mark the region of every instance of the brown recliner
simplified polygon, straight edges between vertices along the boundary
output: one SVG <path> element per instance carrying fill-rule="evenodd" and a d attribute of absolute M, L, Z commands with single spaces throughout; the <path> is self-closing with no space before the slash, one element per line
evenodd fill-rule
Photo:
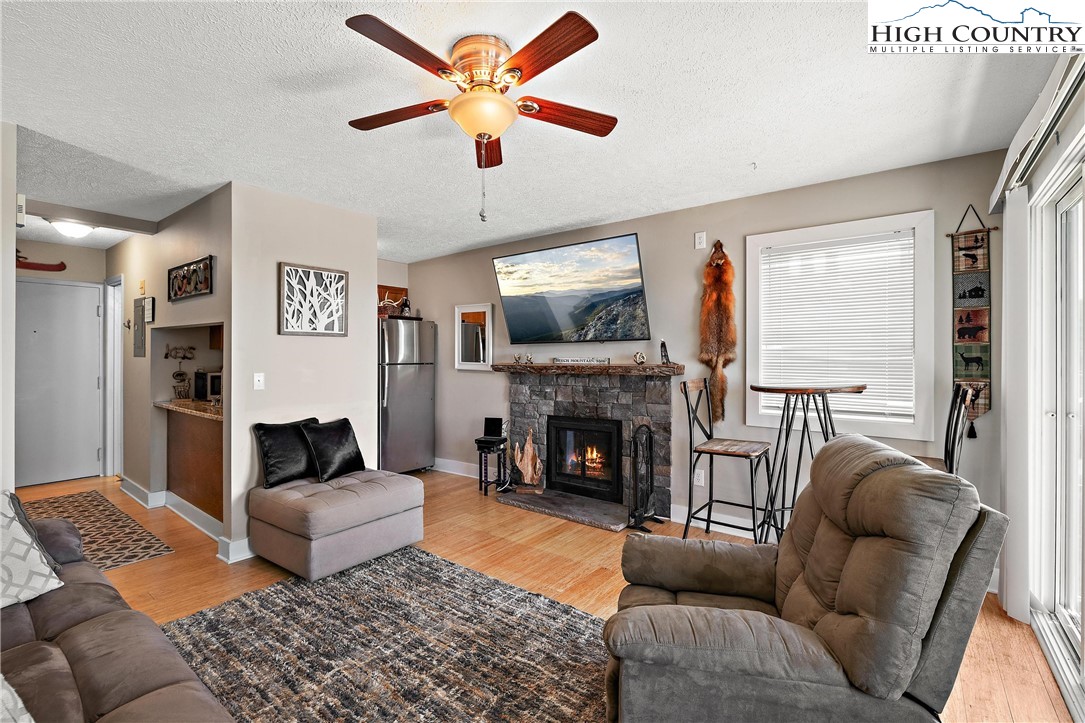
<path fill-rule="evenodd" d="M 974 486 L 958 477 L 939 472 L 892 448 L 858 435 L 845 435 L 828 442 L 813 460 L 810 485 L 801 493 L 779 547 L 632 535 L 626 541 L 621 565 L 628 585 L 620 594 L 619 611 L 605 624 L 604 639 L 612 658 L 607 671 L 608 714 L 611 720 L 636 721 L 681 720 L 933 720 L 945 706 L 990 581 L 1009 518 L 981 504 Z"/>

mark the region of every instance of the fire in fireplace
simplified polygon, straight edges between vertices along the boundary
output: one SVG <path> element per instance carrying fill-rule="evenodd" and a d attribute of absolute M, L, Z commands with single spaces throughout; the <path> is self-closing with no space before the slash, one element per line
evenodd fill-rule
<path fill-rule="evenodd" d="M 620 420 L 592 419 L 550 416 L 547 421 L 547 487 L 566 492 L 621 503 L 623 495 L 621 467 L 622 429 Z"/>

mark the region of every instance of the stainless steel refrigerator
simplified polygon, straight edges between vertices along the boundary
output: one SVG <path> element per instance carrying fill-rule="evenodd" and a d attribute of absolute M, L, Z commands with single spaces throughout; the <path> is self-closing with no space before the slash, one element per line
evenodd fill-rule
<path fill-rule="evenodd" d="M 432 467 L 434 463 L 435 415 L 435 376 L 436 324 L 431 321 L 395 319 L 382 319 L 380 323 L 379 356 L 379 387 L 380 469 L 398 473 Z"/>

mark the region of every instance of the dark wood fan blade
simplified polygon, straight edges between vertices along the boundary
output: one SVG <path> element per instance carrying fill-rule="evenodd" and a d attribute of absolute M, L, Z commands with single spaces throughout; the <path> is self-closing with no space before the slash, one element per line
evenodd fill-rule
<path fill-rule="evenodd" d="M 365 14 L 349 18 L 345 23 L 348 27 L 430 72 L 447 80 L 458 78 L 458 74 L 449 62 L 432 53 L 373 15 Z M 449 78 L 442 74 L 442 70 L 446 75 L 451 74 Z"/>
<path fill-rule="evenodd" d="M 356 119 L 349 122 L 350 126 L 358 130 L 367 131 L 399 122 L 447 110 L 448 100 L 435 100 Z"/>
<path fill-rule="evenodd" d="M 557 21 L 512 56 L 498 71 L 497 78 L 510 69 L 518 69 L 521 74 L 517 84 L 521 85 L 537 75 L 595 41 L 598 37 L 598 32 L 589 22 L 576 12 L 568 12 Z"/>
<path fill-rule="evenodd" d="M 524 97 L 517 101 L 521 116 L 536 119 L 602 137 L 607 136 L 617 124 L 617 118 L 607 115 L 534 97 Z M 533 108 L 538 108 L 533 112 L 528 111 Z"/>
<path fill-rule="evenodd" d="M 479 168 L 489 168 L 497 166 L 502 163 L 502 157 L 500 137 L 484 143 L 485 142 L 476 139 L 475 142 L 477 164 Z M 485 145 L 485 157 L 483 154 L 483 148 Z"/>

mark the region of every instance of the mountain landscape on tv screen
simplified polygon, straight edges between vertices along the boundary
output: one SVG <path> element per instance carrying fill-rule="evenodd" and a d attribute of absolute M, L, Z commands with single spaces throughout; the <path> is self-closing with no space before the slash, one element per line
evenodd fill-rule
<path fill-rule="evenodd" d="M 506 323 L 512 343 L 581 342 L 650 339 L 648 313 L 642 278 L 637 235 L 627 235 L 496 258 L 494 262 Z"/>
<path fill-rule="evenodd" d="M 643 288 L 639 285 L 634 288 L 619 290 L 579 291 L 556 294 L 544 293 L 503 298 L 504 311 L 512 343 L 521 343 L 606 341 L 649 338 L 648 315 Z"/>

